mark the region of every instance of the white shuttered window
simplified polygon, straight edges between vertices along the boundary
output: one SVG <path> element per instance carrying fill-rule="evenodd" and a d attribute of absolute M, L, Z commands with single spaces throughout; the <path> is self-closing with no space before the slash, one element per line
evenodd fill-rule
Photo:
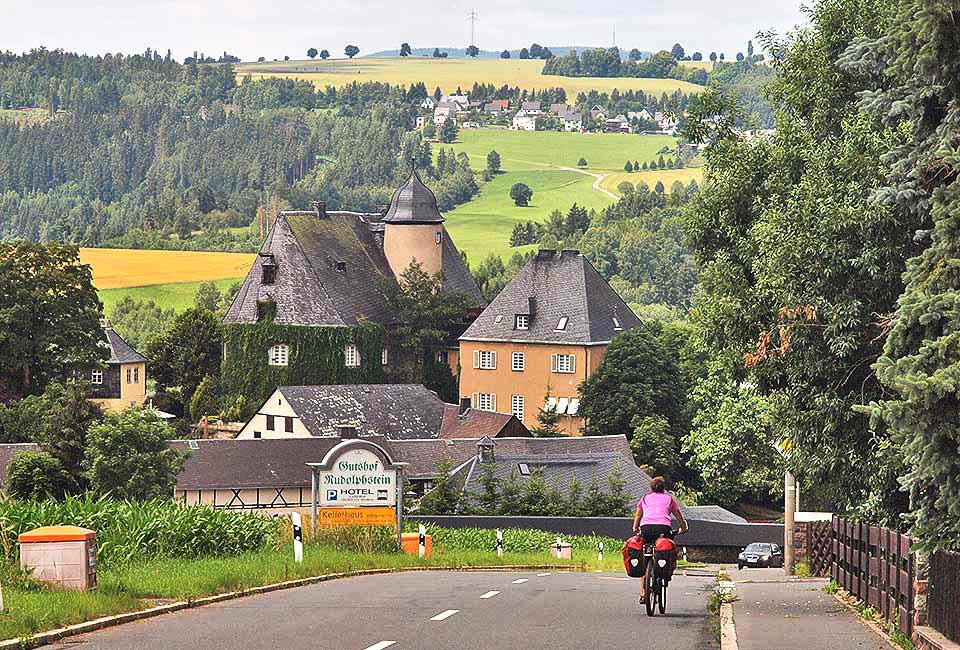
<path fill-rule="evenodd" d="M 471 403 L 474 409 L 486 411 L 496 411 L 496 395 L 491 393 L 473 393 Z"/>
<path fill-rule="evenodd" d="M 496 369 L 497 363 L 497 355 L 496 351 L 474 350 L 474 363 L 473 367 L 477 369 Z"/>
<path fill-rule="evenodd" d="M 575 373 L 575 355 L 569 354 L 553 354 L 551 357 L 551 371 L 557 373 Z"/>

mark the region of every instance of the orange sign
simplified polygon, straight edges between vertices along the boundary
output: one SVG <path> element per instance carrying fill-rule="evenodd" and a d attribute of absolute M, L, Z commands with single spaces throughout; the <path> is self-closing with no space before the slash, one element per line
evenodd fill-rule
<path fill-rule="evenodd" d="M 318 515 L 318 524 L 322 526 L 356 525 L 361 526 L 396 526 L 397 520 L 396 507 L 358 507 L 356 508 L 320 508 Z"/>

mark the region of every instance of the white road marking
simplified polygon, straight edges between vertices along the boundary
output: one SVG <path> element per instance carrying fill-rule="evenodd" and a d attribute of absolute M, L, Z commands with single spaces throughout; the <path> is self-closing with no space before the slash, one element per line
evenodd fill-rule
<path fill-rule="evenodd" d="M 598 576 L 598 579 L 607 580 L 625 581 L 629 581 L 633 580 L 632 578 L 622 577 L 602 576 Z"/>
<path fill-rule="evenodd" d="M 456 614 L 460 610 L 446 610 L 438 614 L 431 618 L 430 620 L 435 621 L 442 621 Z"/>
<path fill-rule="evenodd" d="M 489 599 L 501 593 L 498 591 L 488 591 L 480 596 L 481 599 Z"/>
<path fill-rule="evenodd" d="M 549 576 L 552 574 L 548 572 L 549 573 L 539 573 L 538 572 L 537 577 L 542 577 Z"/>
<path fill-rule="evenodd" d="M 382 650 L 397 643 L 396 641 L 382 641 L 365 649 L 366 650 Z"/>
<path fill-rule="evenodd" d="M 512 581 L 512 584 L 522 584 L 528 581 L 528 579 L 521 579 L 523 578 Z"/>

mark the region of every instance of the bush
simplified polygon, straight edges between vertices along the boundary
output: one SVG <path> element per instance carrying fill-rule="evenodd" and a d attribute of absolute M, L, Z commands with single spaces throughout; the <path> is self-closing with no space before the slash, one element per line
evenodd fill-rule
<path fill-rule="evenodd" d="M 62 502 L 50 501 L 0 502 L 0 543 L 7 561 L 14 562 L 17 556 L 17 539 L 19 534 L 46 525 L 74 525 L 89 528 L 97 532 L 98 556 L 102 565 L 116 565 L 156 558 L 192 558 L 237 555 L 277 544 L 279 525 L 277 521 L 257 515 L 218 510 L 204 506 L 186 506 L 167 500 L 132 503 L 87 495 L 83 498 L 69 497 Z"/>
<path fill-rule="evenodd" d="M 46 452 L 22 452 L 15 455 L 8 466 L 7 491 L 8 495 L 15 499 L 22 500 L 51 498 L 62 499 L 78 490 L 76 482 L 58 459 Z"/>
<path fill-rule="evenodd" d="M 578 161 L 577 166 L 580 167 L 586 167 L 588 164 L 587 160 L 583 157 L 581 157 Z"/>

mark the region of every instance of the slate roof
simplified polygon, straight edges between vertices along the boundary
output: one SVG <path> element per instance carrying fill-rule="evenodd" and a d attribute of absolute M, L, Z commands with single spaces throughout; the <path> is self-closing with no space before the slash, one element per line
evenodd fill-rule
<path fill-rule="evenodd" d="M 616 454 L 626 463 L 633 464 L 633 456 L 626 436 L 614 436 L 549 438 L 513 437 L 494 439 L 495 456 L 551 456 L 605 454 Z M 410 478 L 430 478 L 435 476 L 437 465 L 444 460 L 456 467 L 475 457 L 478 452 L 477 446 L 480 438 L 468 439 L 400 440 L 391 442 L 391 449 L 401 461 L 410 463 L 407 473 Z"/>
<path fill-rule="evenodd" d="M 521 103 L 521 110 L 526 112 L 527 111 L 541 111 L 541 105 L 539 101 L 526 101 Z"/>
<path fill-rule="evenodd" d="M 396 190 L 392 198 L 388 211 L 382 219 L 383 223 L 409 223 L 413 224 L 432 223 L 441 223 L 445 220 L 439 211 L 436 196 L 423 182 L 415 169 L 411 176 L 405 184 Z"/>
<path fill-rule="evenodd" d="M 258 321 L 258 304 L 272 300 L 276 307 L 276 323 L 292 325 L 336 327 L 355 326 L 363 319 L 387 325 L 394 323 L 394 316 L 388 309 L 381 281 L 396 277 L 382 250 L 383 217 L 379 214 L 318 211 L 287 211 L 279 213 L 224 320 L 225 324 L 252 324 Z M 391 212 L 386 213 L 395 223 L 422 223 L 443 222 L 433 195 L 416 174 L 395 194 Z M 483 306 L 485 301 L 450 236 L 444 228 L 442 248 L 442 267 L 445 289 L 465 294 L 470 298 L 473 306 Z M 263 285 L 262 266 L 276 263 L 275 282 Z"/>
<path fill-rule="evenodd" d="M 445 439 L 468 438 L 474 439 L 483 437 L 516 436 L 526 437 L 532 435 L 522 422 L 513 415 L 468 408 L 465 413 L 460 414 L 458 405 L 445 404 L 443 414 L 443 418 L 439 437 Z"/>
<path fill-rule="evenodd" d="M 183 490 L 260 487 L 310 487 L 310 472 L 305 463 L 320 462 L 328 451 L 342 440 L 338 438 L 292 438 L 265 440 L 216 440 L 174 441 L 169 444 L 177 450 L 189 452 L 182 471 L 178 476 L 176 489 Z M 364 438 L 382 446 L 390 453 L 387 441 L 383 438 Z M 196 449 L 190 449 L 190 442 L 195 443 Z"/>
<path fill-rule="evenodd" d="M 364 384 L 357 385 L 282 386 L 278 388 L 313 436 L 333 437 L 337 435 L 337 426 L 347 424 L 356 426 L 361 436 L 381 435 L 390 439 L 437 438 L 440 433 L 445 404 L 434 392 L 419 384 Z"/>
<path fill-rule="evenodd" d="M 104 335 L 105 343 L 109 346 L 110 356 L 106 363 L 111 364 L 142 363 L 146 363 L 147 359 L 136 350 L 108 325 L 104 327 Z"/>
<path fill-rule="evenodd" d="M 618 333 L 640 325 L 639 319 L 582 254 L 574 250 L 540 250 L 490 304 L 462 335 L 459 340 L 592 344 L 609 342 Z M 525 330 L 514 330 L 515 318 L 518 314 L 530 314 L 529 328 Z M 563 330 L 557 329 L 562 317 L 568 318 Z M 620 323 L 620 330 L 616 329 L 614 318 Z"/>

